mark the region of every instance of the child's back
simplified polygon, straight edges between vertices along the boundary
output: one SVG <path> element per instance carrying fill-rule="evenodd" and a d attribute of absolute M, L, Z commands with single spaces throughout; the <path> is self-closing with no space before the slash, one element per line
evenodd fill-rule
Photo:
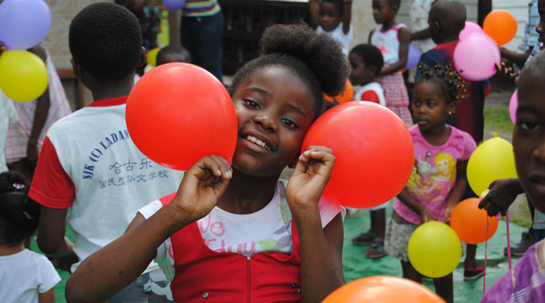
<path fill-rule="evenodd" d="M 29 196 L 42 205 L 42 218 L 38 236 L 38 244 L 42 251 L 55 257 L 71 260 L 61 265 L 64 270 L 74 271 L 81 261 L 123 234 L 138 208 L 153 200 L 177 189 L 183 173 L 165 168 L 151 161 L 139 151 L 132 141 L 125 122 L 125 110 L 128 94 L 132 88 L 135 68 L 143 61 L 140 29 L 136 17 L 123 7 L 108 3 L 98 3 L 87 6 L 71 22 L 69 36 L 70 49 L 73 57 L 74 72 L 91 91 L 95 100 L 92 104 L 55 123 L 48 132 Z M 64 226 L 68 208 L 72 208 L 67 221 L 77 238 L 75 245 L 64 240 Z M 158 269 L 157 265 L 151 264 L 145 272 Z M 113 21 L 119 26 L 110 27 Z M 148 295 L 141 289 L 142 296 Z"/>
<path fill-rule="evenodd" d="M 426 65 L 432 67 L 436 65 L 442 66 L 446 66 L 453 62 L 453 54 L 458 41 L 459 32 L 465 27 L 466 13 L 465 7 L 460 1 L 439 1 L 432 5 L 430 12 L 430 31 L 432 38 L 437 45 L 435 48 L 423 54 L 420 60 Z M 449 123 L 470 134 L 477 143 L 483 141 L 484 123 L 484 101 L 491 88 L 488 80 L 476 82 L 466 81 L 465 96 L 466 100 L 458 104 L 456 115 L 449 118 Z M 420 78 L 421 72 L 417 70 L 416 75 L 416 79 Z"/>
<path fill-rule="evenodd" d="M 5 172 L 0 174 L 0 281 L 0 302 L 51 303 L 55 302 L 55 294 L 53 288 L 61 279 L 50 261 L 44 256 L 31 251 L 24 247 L 24 241 L 37 230 L 40 213 L 40 206 L 34 201 L 27 199 L 26 195 L 29 185 L 21 174 L 17 172 Z"/>

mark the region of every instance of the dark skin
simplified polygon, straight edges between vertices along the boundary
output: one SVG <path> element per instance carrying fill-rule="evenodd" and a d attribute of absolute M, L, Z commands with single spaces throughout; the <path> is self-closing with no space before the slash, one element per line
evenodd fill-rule
<path fill-rule="evenodd" d="M 141 27 L 146 25 L 145 24 L 145 18 L 144 7 L 145 1 L 143 0 L 126 0 L 126 6 L 138 19 Z M 156 35 L 152 37 L 150 37 L 150 49 L 153 49 L 158 47 L 159 45 L 157 40 L 157 36 Z"/>
<path fill-rule="evenodd" d="M 67 282 L 66 295 L 69 302 L 84 299 L 89 302 L 103 301 L 110 297 L 139 276 L 155 256 L 157 247 L 178 230 L 205 216 L 216 206 L 226 211 L 241 214 L 251 213 L 263 208 L 271 200 L 282 169 L 295 159 L 297 163 L 286 189 L 286 196 L 300 239 L 302 297 L 305 302 L 320 302 L 330 293 L 344 283 L 342 264 L 343 227 L 340 213 L 323 229 L 317 204 L 328 180 L 335 160 L 331 150 L 322 146 L 314 146 L 298 156 L 304 136 L 314 120 L 312 94 L 301 78 L 283 67 L 270 66 L 256 72 L 248 79 L 239 85 L 232 97 L 238 120 L 238 139 L 232 167 L 225 159 L 215 155 L 201 159 L 187 171 L 175 199 L 146 221 L 140 214 L 135 218 L 124 235 L 85 260 Z M 259 145 L 251 141 L 252 137 L 264 142 L 266 146 Z"/>
<path fill-rule="evenodd" d="M 438 83 L 430 81 L 418 81 L 415 87 L 414 104 L 412 111 L 415 121 L 418 126 L 421 133 L 428 143 L 435 146 L 440 146 L 446 143 L 450 137 L 451 133 L 451 129 L 446 123 L 448 115 L 455 112 L 456 102 L 447 102 Z M 467 161 L 457 161 L 456 166 L 456 182 L 448 197 L 444 213 L 444 222 L 449 223 L 451 214 L 454 208 L 460 200 L 465 190 Z M 422 223 L 434 220 L 433 214 L 423 205 L 411 195 L 406 186 L 397 197 L 411 210 L 418 214 Z M 453 294 L 452 273 L 444 277 L 434 279 L 434 284 L 438 295 L 448 302 L 453 302 Z M 421 274 L 416 271 L 412 265 L 408 262 L 401 261 L 403 272 L 403 277 L 421 283 Z"/>
<path fill-rule="evenodd" d="M 43 127 L 47 119 L 50 103 L 49 87 L 47 87 L 43 94 L 37 98 L 37 102 L 36 106 L 34 119 L 31 131 L 27 145 L 27 153 L 25 158 L 12 164 L 13 169 L 22 173 L 27 180 L 31 181 L 35 170 L 39 154 L 37 145 L 39 137 L 43 129 Z M 35 54 L 42 59 L 46 64 L 47 54 L 44 48 L 39 44 L 27 50 L 30 52 Z M 0 54 L 6 50 L 4 44 L 0 42 Z"/>
<path fill-rule="evenodd" d="M 466 13 L 465 7 L 461 2 L 440 0 L 433 4 L 430 10 L 428 21 L 430 36 L 435 44 L 441 44 L 459 40 L 460 31 L 465 27 Z"/>
<path fill-rule="evenodd" d="M 57 209 L 41 206 L 40 221 L 38 230 L 37 241 L 40 250 L 50 257 L 54 265 L 58 268 L 69 272 L 71 265 L 79 261 L 79 257 L 73 252 L 73 244 L 69 239 L 65 237 L 65 226 L 68 209 Z M 134 73 L 118 80 L 113 80 L 101 81 L 88 73 L 82 66 L 73 59 L 71 61 L 75 75 L 81 80 L 85 87 L 91 90 L 94 101 L 99 100 L 119 97 L 128 95 L 133 85 Z M 144 49 L 142 47 L 142 53 L 138 65 L 140 66 L 145 63 Z"/>
<path fill-rule="evenodd" d="M 515 156 L 515 161 L 520 184 L 527 196 L 538 211 L 545 212 L 545 120 L 545 107 L 543 104 L 542 99 L 545 89 L 542 84 L 545 79 L 545 74 L 542 70 L 542 65 L 539 68 L 534 65 L 529 69 L 525 69 L 522 73 L 517 84 L 519 91 L 519 104 L 516 115 L 516 124 L 513 133 L 513 148 Z"/>
<path fill-rule="evenodd" d="M 349 78 L 351 83 L 355 85 L 360 85 L 362 86 L 375 81 L 376 80 L 377 68 L 376 66 L 371 66 L 367 67 L 361 58 L 361 56 L 353 52 L 351 52 L 348 57 L 351 67 L 351 72 Z"/>
<path fill-rule="evenodd" d="M 339 10 L 337 4 L 326 2 L 319 3 L 319 0 L 309 0 L 309 7 L 311 15 L 312 25 L 315 30 L 320 24 L 324 30 L 324 31 L 328 32 L 333 30 L 338 27 L 341 22 L 343 23 L 343 32 L 346 36 L 350 29 L 352 0 L 343 0 L 343 14 L 341 15 Z"/>
<path fill-rule="evenodd" d="M 399 8 L 397 5 L 390 5 L 387 0 L 373 0 L 373 16 L 377 24 L 382 24 L 381 32 L 385 32 L 392 28 L 396 24 L 395 17 Z M 402 70 L 407 66 L 408 54 L 410 35 L 409 31 L 405 27 L 398 29 L 399 49 L 399 61 L 380 71 L 378 77 L 392 74 Z M 369 35 L 369 44 L 371 41 L 371 37 L 373 30 Z"/>

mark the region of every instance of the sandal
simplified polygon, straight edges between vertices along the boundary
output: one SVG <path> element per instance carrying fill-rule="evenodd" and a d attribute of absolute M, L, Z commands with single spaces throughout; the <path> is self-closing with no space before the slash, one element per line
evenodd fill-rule
<path fill-rule="evenodd" d="M 379 259 L 387 255 L 384 248 L 384 240 L 381 238 L 375 238 L 372 245 L 371 246 L 368 251 L 365 252 L 365 256 L 369 259 Z"/>
<path fill-rule="evenodd" d="M 366 233 L 362 233 L 360 234 L 356 237 L 351 239 L 354 245 L 363 246 L 368 246 L 372 245 L 374 240 L 375 240 L 376 236 L 374 233 L 368 232 Z"/>

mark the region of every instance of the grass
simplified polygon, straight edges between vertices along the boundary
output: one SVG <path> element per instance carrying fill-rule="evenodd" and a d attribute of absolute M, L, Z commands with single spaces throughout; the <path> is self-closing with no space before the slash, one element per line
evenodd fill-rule
<path fill-rule="evenodd" d="M 484 120 L 486 125 L 504 130 L 509 131 L 513 131 L 514 125 L 510 118 L 509 113 L 507 109 L 484 109 Z"/>
<path fill-rule="evenodd" d="M 169 41 L 169 29 L 168 14 L 168 10 L 165 9 L 161 11 L 162 18 L 161 23 L 161 32 L 157 35 L 159 45 L 162 46 L 166 46 L 170 44 Z"/>

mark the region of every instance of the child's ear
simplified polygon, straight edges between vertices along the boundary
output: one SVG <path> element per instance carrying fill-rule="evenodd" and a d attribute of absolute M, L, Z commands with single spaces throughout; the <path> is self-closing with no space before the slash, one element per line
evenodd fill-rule
<path fill-rule="evenodd" d="M 368 74 L 371 77 L 375 77 L 377 73 L 377 66 L 370 66 L 367 68 Z"/>
<path fill-rule="evenodd" d="M 448 107 L 449 115 L 452 114 L 456 114 L 456 111 L 457 101 L 452 101 L 454 102 L 449 103 L 447 109 Z"/>
<path fill-rule="evenodd" d="M 141 52 L 141 54 L 138 62 L 137 67 L 138 68 L 145 66 L 147 63 L 146 56 L 146 52 L 144 47 L 142 47 Z"/>
<path fill-rule="evenodd" d="M 81 68 L 81 66 L 75 62 L 73 58 L 71 58 L 70 61 L 72 66 L 73 72 L 76 77 L 81 79 L 81 78 L 83 74 Z"/>

